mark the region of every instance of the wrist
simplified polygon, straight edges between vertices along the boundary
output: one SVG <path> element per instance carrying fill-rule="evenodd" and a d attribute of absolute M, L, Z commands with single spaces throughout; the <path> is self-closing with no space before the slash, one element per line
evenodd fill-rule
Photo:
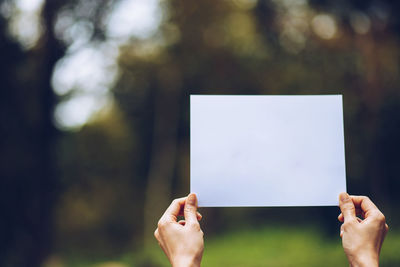
<path fill-rule="evenodd" d="M 172 267 L 200 267 L 200 260 L 194 259 L 196 258 L 188 257 L 182 257 L 177 259 L 173 262 L 172 263 Z"/>
<path fill-rule="evenodd" d="M 379 256 L 376 256 L 372 254 L 368 254 L 366 255 L 359 255 L 349 262 L 352 267 L 378 267 L 379 265 Z"/>

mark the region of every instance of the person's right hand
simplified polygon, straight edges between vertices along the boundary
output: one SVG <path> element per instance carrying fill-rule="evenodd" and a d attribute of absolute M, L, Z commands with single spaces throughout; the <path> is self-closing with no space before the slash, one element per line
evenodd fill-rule
<path fill-rule="evenodd" d="M 385 221 L 385 217 L 369 198 L 365 196 L 350 196 L 346 193 L 341 193 L 339 197 L 339 205 L 342 213 L 338 217 L 339 221 L 344 222 L 341 227 L 340 233 L 344 250 L 351 266 L 379 266 L 379 255 L 383 241 L 388 230 L 388 226 Z M 363 220 L 355 216 L 360 214 L 363 218 Z"/>

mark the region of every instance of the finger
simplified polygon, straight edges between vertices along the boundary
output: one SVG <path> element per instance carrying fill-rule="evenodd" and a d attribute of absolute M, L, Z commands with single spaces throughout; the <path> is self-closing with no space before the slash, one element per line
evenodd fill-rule
<path fill-rule="evenodd" d="M 201 221 L 202 217 L 202 216 L 198 211 L 197 214 L 197 220 L 200 221 Z"/>
<path fill-rule="evenodd" d="M 344 221 L 349 220 L 353 220 L 356 218 L 356 214 L 355 207 L 352 200 L 348 194 L 346 193 L 341 193 L 339 197 L 339 206 L 344 217 Z"/>
<path fill-rule="evenodd" d="M 160 220 L 171 221 L 176 222 L 177 220 L 177 216 L 178 216 L 182 206 L 184 206 L 186 198 L 187 197 L 182 197 L 184 198 L 179 198 L 172 201 L 172 202 L 163 215 Z"/>
<path fill-rule="evenodd" d="M 364 217 L 367 218 L 371 213 L 376 212 L 380 212 L 378 208 L 376 206 L 368 197 L 364 196 L 351 196 L 351 198 L 355 206 L 356 207 L 360 209 L 361 209 L 364 214 Z"/>
<path fill-rule="evenodd" d="M 201 221 L 203 216 L 202 215 L 201 213 L 197 212 L 196 214 L 198 222 L 199 221 Z M 179 216 L 184 216 L 183 210 L 183 206 L 178 215 Z"/>
<path fill-rule="evenodd" d="M 186 198 L 184 210 L 184 216 L 187 224 L 191 224 L 198 223 L 197 218 L 197 198 L 195 194 L 191 193 L 192 194 L 189 194 L 187 198 Z"/>
<path fill-rule="evenodd" d="M 159 233 L 158 228 L 157 228 L 154 233 L 155 238 L 158 240 L 159 240 Z"/>
<path fill-rule="evenodd" d="M 343 236 L 344 230 L 343 227 L 344 229 L 343 225 L 343 223 L 340 228 L 340 236 L 342 239 Z"/>
<path fill-rule="evenodd" d="M 186 222 L 185 220 L 181 220 L 177 222 L 179 223 L 179 224 L 183 226 L 185 226 Z"/>
<path fill-rule="evenodd" d="M 356 207 L 356 216 L 362 216 L 362 218 L 365 218 L 365 214 L 364 213 L 361 209 Z M 338 220 L 341 222 L 344 222 L 344 218 L 342 213 L 341 212 L 338 216 Z"/>

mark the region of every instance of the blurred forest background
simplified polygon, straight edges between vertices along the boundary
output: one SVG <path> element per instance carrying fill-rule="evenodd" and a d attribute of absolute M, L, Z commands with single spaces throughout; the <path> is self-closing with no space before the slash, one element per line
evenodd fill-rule
<path fill-rule="evenodd" d="M 384 212 L 391 227 L 382 254 L 382 266 L 400 266 L 400 193 L 400 2 L 392 0 L 356 0 L 338 1 L 316 0 L 200 0 L 0 0 L 0 147 L 1 151 L 0 170 L 0 266 L 169 266 L 153 237 L 156 222 L 171 200 L 189 194 L 189 94 L 343 94 L 348 191 L 353 194 L 369 195 Z M 206 242 L 203 266 L 346 266 L 346 260 L 341 248 L 337 207 L 318 208 L 227 208 L 201 209 Z"/>

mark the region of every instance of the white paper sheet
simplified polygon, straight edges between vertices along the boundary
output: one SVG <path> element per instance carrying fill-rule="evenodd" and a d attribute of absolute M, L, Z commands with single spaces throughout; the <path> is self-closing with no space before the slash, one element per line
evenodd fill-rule
<path fill-rule="evenodd" d="M 190 157 L 190 178 L 191 191 L 197 194 L 201 207 L 231 206 L 321 206 L 338 205 L 338 194 L 346 190 L 342 95 L 246 96 L 190 95 L 190 102 Z"/>

